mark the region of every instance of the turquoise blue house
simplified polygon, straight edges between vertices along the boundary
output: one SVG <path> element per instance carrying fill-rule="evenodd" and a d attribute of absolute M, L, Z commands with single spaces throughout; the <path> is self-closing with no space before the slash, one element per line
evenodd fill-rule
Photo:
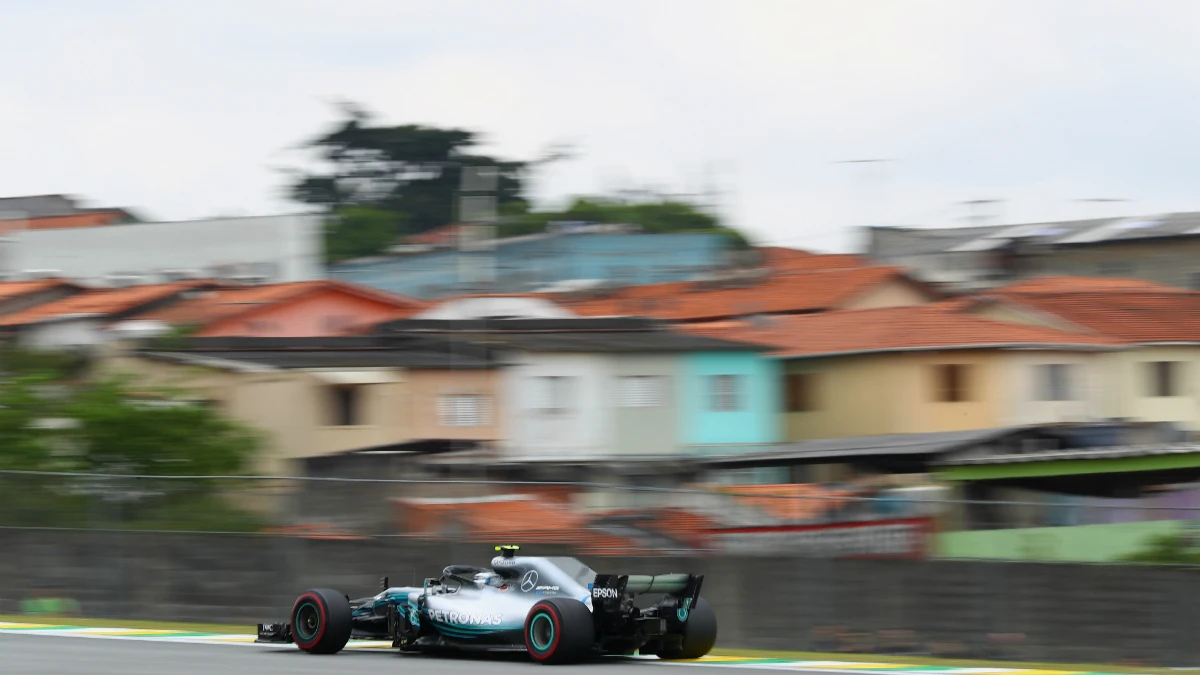
<path fill-rule="evenodd" d="M 723 235 L 708 233 L 630 234 L 588 234 L 537 235 L 498 241 L 493 250 L 485 252 L 446 250 L 403 256 L 344 262 L 330 266 L 325 273 L 330 278 L 377 288 L 385 291 L 429 299 L 463 293 L 464 275 L 483 274 L 488 292 L 499 293 L 525 292 L 564 282 L 584 280 L 599 280 L 627 285 L 687 280 L 727 262 L 728 244 Z"/>
<path fill-rule="evenodd" d="M 763 451 L 783 440 L 783 396 L 781 363 L 762 352 L 723 351 L 719 352 L 696 352 L 681 354 L 680 375 L 678 379 L 678 392 L 681 440 L 689 455 L 710 456 Z"/>

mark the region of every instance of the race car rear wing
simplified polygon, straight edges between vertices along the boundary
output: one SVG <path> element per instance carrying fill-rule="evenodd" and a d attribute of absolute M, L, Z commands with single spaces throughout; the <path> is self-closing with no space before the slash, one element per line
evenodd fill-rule
<path fill-rule="evenodd" d="M 593 616 L 598 626 L 621 621 L 621 616 L 633 616 L 643 634 L 649 636 L 665 635 L 671 629 L 678 630 L 687 620 L 691 609 L 698 601 L 703 579 L 703 575 L 681 574 L 649 575 L 614 575 L 598 574 L 590 587 Z M 661 593 L 665 595 L 652 609 L 642 612 L 627 604 L 633 597 L 652 593 Z"/>
<path fill-rule="evenodd" d="M 621 600 L 628 597 L 653 593 L 661 593 L 672 596 L 682 602 L 687 601 L 686 606 L 693 606 L 698 598 L 703 580 L 703 575 L 681 574 L 647 575 L 618 575 L 598 574 L 590 587 L 593 607 L 599 603 L 619 605 Z"/>

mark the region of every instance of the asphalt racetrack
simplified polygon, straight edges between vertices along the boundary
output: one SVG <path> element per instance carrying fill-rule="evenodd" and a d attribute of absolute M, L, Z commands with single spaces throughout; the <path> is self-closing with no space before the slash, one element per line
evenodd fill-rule
<path fill-rule="evenodd" d="M 519 655 L 503 655 L 454 657 L 404 654 L 378 650 L 347 650 L 332 656 L 308 655 L 296 649 L 262 648 L 245 645 L 222 645 L 80 638 L 45 635 L 0 634 L 0 674 L 13 675 L 329 675 L 355 671 L 386 673 L 394 668 L 397 675 L 504 675 L 567 672 L 584 672 L 596 675 L 682 675 L 698 667 L 625 659 L 606 659 L 570 666 L 547 666 L 533 663 Z M 755 669 L 722 667 L 709 675 L 746 675 Z"/>

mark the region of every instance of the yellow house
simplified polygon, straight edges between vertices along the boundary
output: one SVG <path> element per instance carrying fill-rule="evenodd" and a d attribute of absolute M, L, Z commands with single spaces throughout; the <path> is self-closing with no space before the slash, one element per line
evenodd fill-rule
<path fill-rule="evenodd" d="M 1081 421 L 1103 417 L 1105 356 L 1123 347 L 1119 341 L 1099 335 L 994 320 L 956 311 L 937 305 L 842 311 L 710 324 L 689 329 L 715 336 L 770 345 L 774 356 L 786 362 L 783 383 L 787 440 L 796 440 L 981 429 L 1026 424 Z"/>
<path fill-rule="evenodd" d="M 1153 422 L 1172 422 L 1192 431 L 1200 430 L 1200 292 L 1137 280 L 1098 278 L 1045 277 L 1018 283 L 960 303 L 961 312 L 1000 321 L 1107 336 L 1125 343 L 1130 348 L 1106 355 L 1104 372 L 1108 384 L 1101 397 L 1103 416 Z"/>
<path fill-rule="evenodd" d="M 487 441 L 499 438 L 497 402 L 498 372 L 490 361 L 467 354 L 399 346 L 370 346 L 371 338 L 345 338 L 298 342 L 289 348 L 277 339 L 271 349 L 255 347 L 256 339 L 224 338 L 224 348 L 180 351 L 142 351 L 111 354 L 98 365 L 102 372 L 127 374 L 148 385 L 182 388 L 218 407 L 227 415 L 263 432 L 267 446 L 251 469 L 268 475 L 295 475 L 303 472 L 297 460 L 429 439 Z"/>

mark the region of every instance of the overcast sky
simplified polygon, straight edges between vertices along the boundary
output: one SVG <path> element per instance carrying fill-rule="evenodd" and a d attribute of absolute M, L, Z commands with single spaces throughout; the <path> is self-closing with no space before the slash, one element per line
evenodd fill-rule
<path fill-rule="evenodd" d="M 949 227 L 968 214 L 963 200 L 1004 199 L 1002 220 L 1023 221 L 1200 208 L 1196 179 L 1200 163 L 1200 1 L 1023 1 L 684 0 L 473 0 L 156 0 L 0 1 L 4 31 L 0 94 L 0 184 L 5 195 L 71 192 L 107 205 L 132 205 L 161 220 L 294 210 L 281 196 L 279 168 L 300 160 L 289 148 L 333 121 L 332 99 L 357 100 L 389 122 L 463 126 L 485 132 L 494 152 L 522 159 L 559 140 L 575 143 L 580 157 L 538 177 L 534 196 L 545 205 L 575 194 L 651 184 L 678 191 L 700 190 L 707 172 L 724 193 L 721 202 L 732 223 L 765 242 L 832 251 L 855 247 L 863 223 Z M 864 157 L 895 159 L 883 166 L 834 164 Z M 1131 199 L 1132 203 L 1099 205 L 1075 201 L 1094 197 Z"/>

